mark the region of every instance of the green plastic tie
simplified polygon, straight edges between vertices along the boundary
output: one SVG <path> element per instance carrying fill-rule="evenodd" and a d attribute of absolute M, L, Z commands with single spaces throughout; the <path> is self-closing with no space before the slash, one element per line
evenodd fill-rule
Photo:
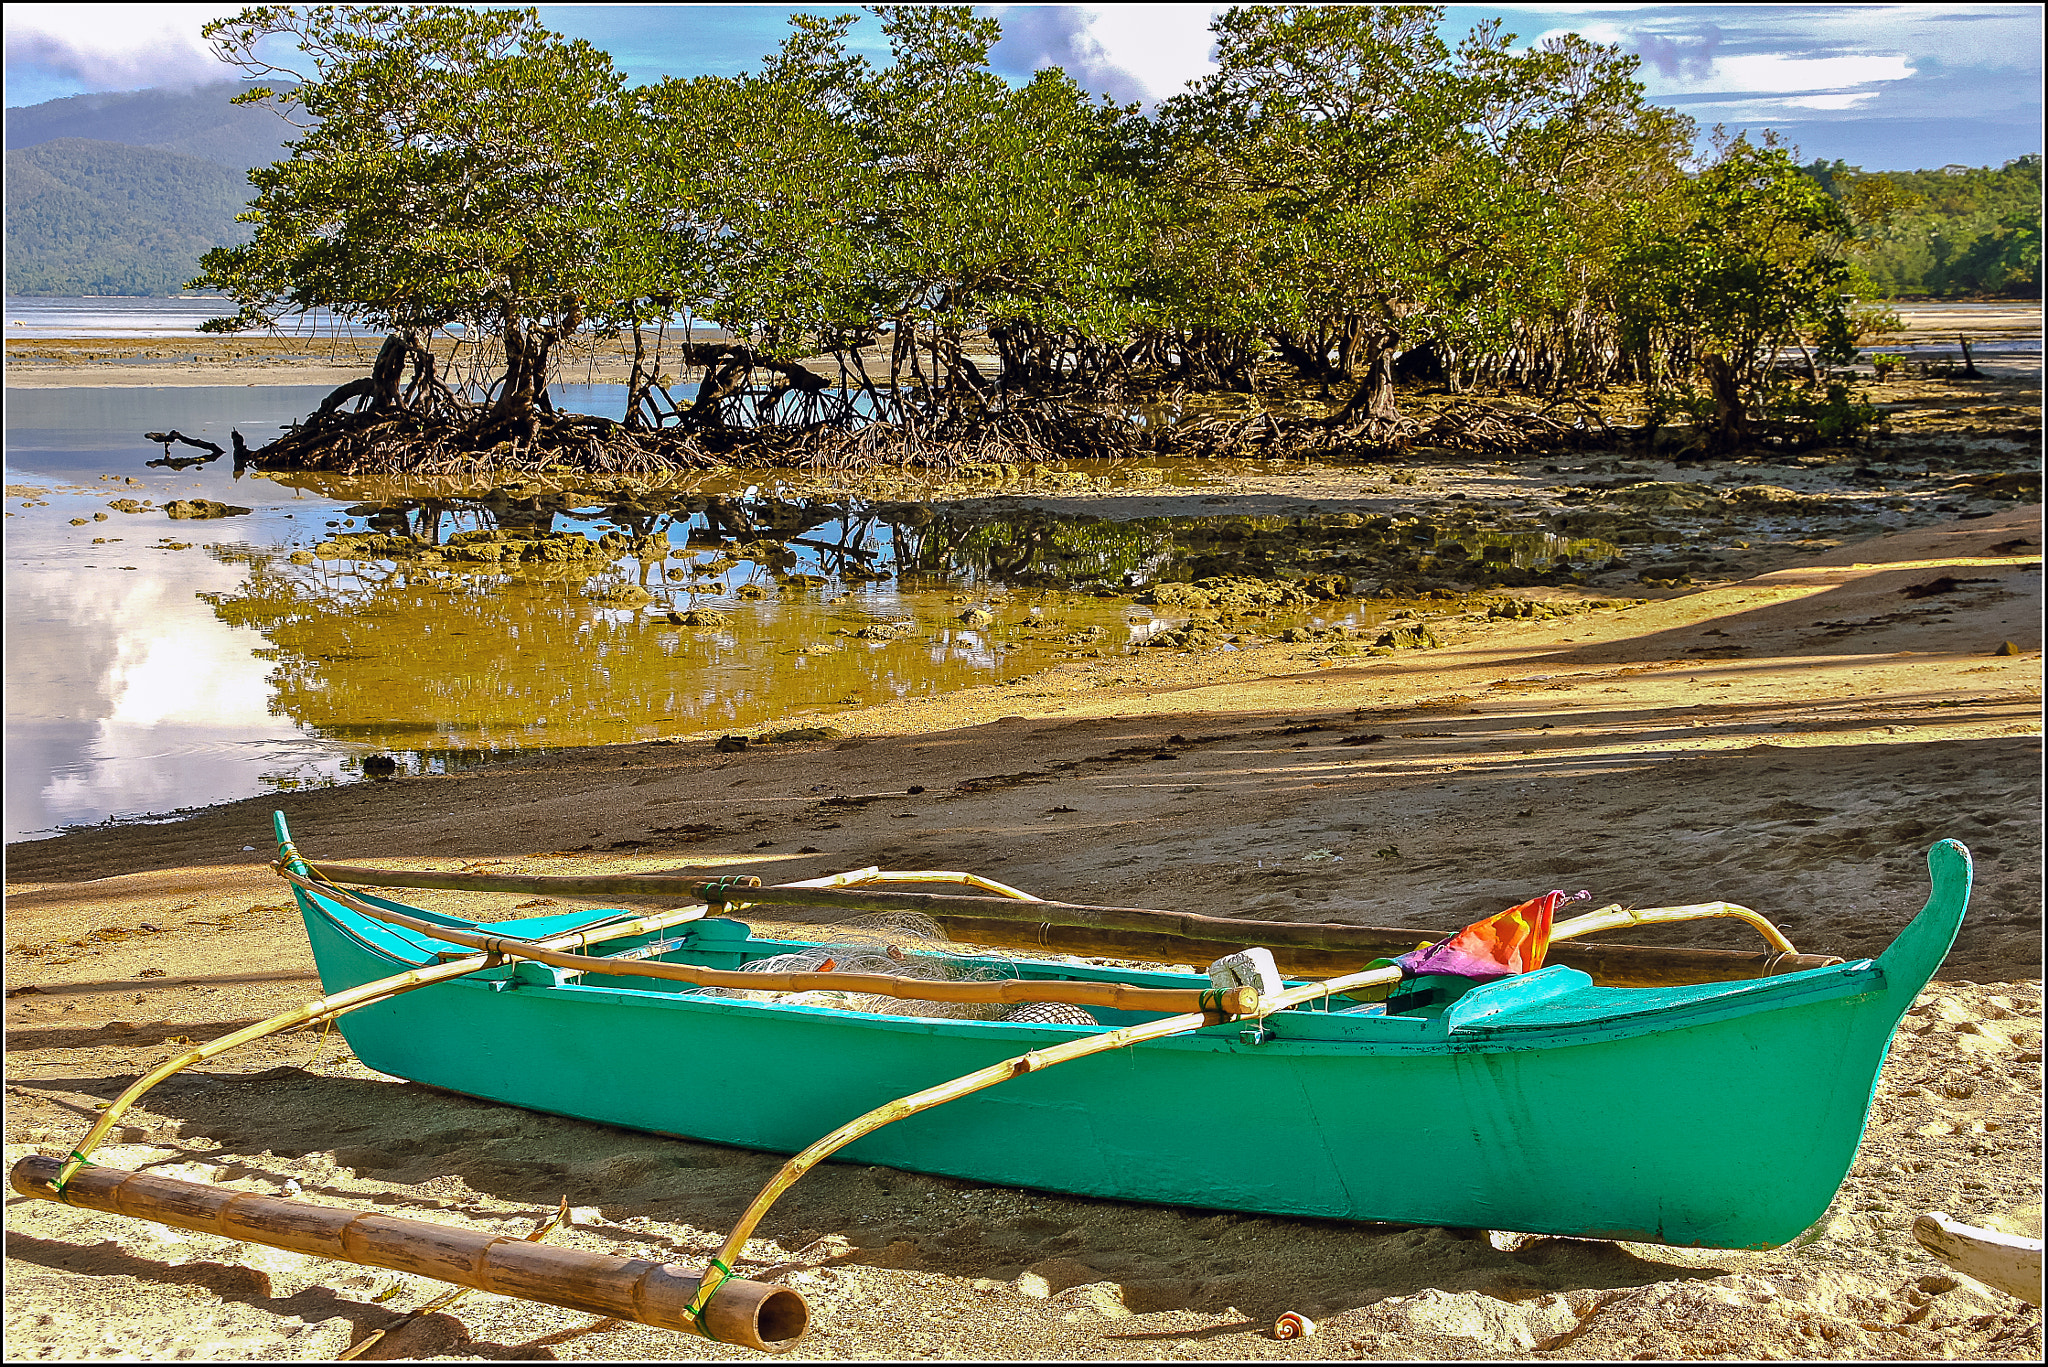
<path fill-rule="evenodd" d="M 700 1282 L 700 1289 L 692 1304 L 684 1307 L 684 1313 L 694 1321 L 700 1334 L 708 1340 L 714 1342 L 722 1342 L 710 1329 L 705 1312 L 712 1297 L 725 1280 L 731 1278 L 732 1270 L 715 1257 L 710 1262 L 710 1267 L 718 1269 L 721 1274 L 716 1282 L 711 1282 L 707 1290 Z M 711 1276 L 707 1268 L 706 1281 Z"/>
<path fill-rule="evenodd" d="M 74 1178 L 79 1170 L 86 1167 L 95 1167 L 99 1166 L 75 1148 L 68 1157 L 76 1162 L 68 1164 L 69 1172 L 60 1172 L 59 1178 L 53 1183 L 53 1192 L 61 1197 L 70 1180 Z"/>

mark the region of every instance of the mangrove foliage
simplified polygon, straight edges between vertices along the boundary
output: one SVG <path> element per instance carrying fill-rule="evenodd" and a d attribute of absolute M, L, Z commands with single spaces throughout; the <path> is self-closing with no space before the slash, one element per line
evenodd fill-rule
<path fill-rule="evenodd" d="M 752 73 L 631 85 L 603 51 L 546 30 L 531 9 L 259 6 L 207 26 L 209 39 L 298 130 L 286 159 L 252 173 L 251 241 L 207 254 L 198 281 L 240 305 L 210 330 L 264 327 L 317 308 L 389 337 L 372 371 L 253 458 L 258 465 L 390 472 L 562 467 L 615 472 L 750 462 L 857 468 L 1165 454 L 1545 446 L 1614 439 L 1599 396 L 1616 384 L 1649 396 L 1648 434 L 1677 425 L 1700 452 L 1839 437 L 1859 419 L 1845 395 L 1801 391 L 1856 354 L 1854 243 L 1889 219 L 1878 200 L 1862 222 L 1773 139 L 1724 138 L 1697 164 L 1690 121 L 1645 101 L 1633 56 L 1565 34 L 1520 51 L 1496 21 L 1447 43 L 1441 6 L 1236 6 L 1216 18 L 1217 70 L 1151 110 L 1091 97 L 1058 68 L 1013 87 L 989 67 L 999 24 L 964 7 L 876 7 L 891 56 L 880 66 L 849 49 L 850 16 L 794 15 L 784 44 Z M 631 359 L 622 409 L 601 417 L 559 410 L 549 393 L 568 347 L 606 339 Z M 1203 392 L 1246 395 L 1239 421 L 1177 424 L 1140 420 L 1144 407 Z M 1402 391 L 1419 384 L 1460 401 L 1404 411 Z M 289 71 L 258 56 L 282 37 L 304 57 Z"/>

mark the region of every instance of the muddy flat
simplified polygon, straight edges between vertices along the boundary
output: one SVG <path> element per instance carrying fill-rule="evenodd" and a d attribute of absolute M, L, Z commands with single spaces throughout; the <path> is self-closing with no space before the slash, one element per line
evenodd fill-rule
<path fill-rule="evenodd" d="M 819 1325 L 798 1355 L 817 1359 L 2038 1358 L 2040 1312 L 1946 1271 L 1907 1232 L 1922 1210 L 2040 1236 L 2041 530 L 2038 505 L 2022 505 L 1858 539 L 1649 596 L 1535 595 L 1529 617 L 1449 610 L 1428 621 L 1439 646 L 1360 658 L 1293 642 L 1071 662 L 1013 684 L 835 715 L 839 738 L 718 752 L 709 736 L 547 755 L 476 770 L 229 803 L 176 822 L 86 831 L 8 849 L 8 1158 L 67 1152 L 100 1106 L 157 1059 L 316 994 L 302 931 L 266 861 L 267 812 L 281 806 L 308 854 L 341 862 L 540 873 L 706 869 L 785 881 L 864 865 L 973 870 L 1047 897 L 1251 917 L 1449 929 L 1555 886 L 1637 906 L 1724 898 L 1764 911 L 1804 950 L 1855 957 L 1878 952 L 1925 900 L 1925 848 L 1952 837 L 1973 849 L 1978 881 L 1957 948 L 1894 1042 L 1858 1161 L 1829 1215 L 1797 1242 L 1765 1253 L 1267 1218 L 1059 1197 L 849 1165 L 825 1165 L 775 1209 L 743 1267 L 803 1290 Z M 336 1038 L 291 1033 L 197 1067 L 151 1094 L 98 1156 L 104 1163 L 430 1218 L 518 1235 L 567 1198 L 570 1245 L 701 1262 L 777 1159 L 491 1106 L 370 1072 Z M 16 1359 L 328 1358 L 385 1330 L 364 1358 L 726 1358 L 745 1352 L 485 1294 L 413 1320 L 440 1284 L 18 1199 L 11 1203 L 6 1329 Z M 1732 922 L 1628 935 L 1638 941 L 1750 948 Z M 419 903 L 464 914 L 513 915 L 512 898 L 422 892 Z M 1276 1341 L 1269 1328 L 1287 1310 L 1318 1321 L 1314 1338 Z"/>

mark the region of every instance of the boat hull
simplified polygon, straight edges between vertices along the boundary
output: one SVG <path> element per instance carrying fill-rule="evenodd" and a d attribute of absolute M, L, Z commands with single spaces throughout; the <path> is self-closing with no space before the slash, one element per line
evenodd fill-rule
<path fill-rule="evenodd" d="M 1929 854 L 1937 888 L 1926 909 L 1883 957 L 1759 981 L 1666 989 L 1606 989 L 1561 966 L 1478 988 L 1434 1017 L 1294 1010 L 1270 1018 L 1266 1032 L 1229 1024 L 1103 1054 L 1022 1077 L 886 1127 L 841 1151 L 840 1160 L 1090 1196 L 1279 1214 L 1487 1228 L 1720 1247 L 1770 1247 L 1795 1237 L 1823 1214 L 1853 1160 L 1892 1030 L 1952 941 L 1969 885 L 1968 852 L 1948 841 Z M 342 1017 L 338 1026 L 365 1065 L 400 1077 L 507 1104 L 640 1130 L 787 1154 L 888 1100 L 1088 1030 L 1065 1027 L 911 1018 L 691 995 L 635 978 L 581 979 L 524 964 L 407 993 Z M 298 894 L 324 984 L 331 992 L 386 976 L 423 956 L 376 922 L 303 890 Z M 682 957 L 720 966 L 785 945 L 745 940 L 736 922 L 703 922 Z M 1179 974 L 1126 975 L 1158 986 L 1186 984 Z M 1144 1018 L 1099 1010 L 1106 1027 Z"/>

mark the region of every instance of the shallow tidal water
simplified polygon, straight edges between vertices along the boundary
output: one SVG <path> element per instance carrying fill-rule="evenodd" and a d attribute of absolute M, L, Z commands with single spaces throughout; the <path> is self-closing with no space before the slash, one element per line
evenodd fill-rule
<path fill-rule="evenodd" d="M 365 756 L 388 755 L 402 772 L 437 772 L 510 752 L 810 724 L 852 707 L 1015 679 L 1069 658 L 1126 653 L 1189 612 L 1133 604 L 1129 586 L 1187 575 L 1186 518 L 1119 522 L 1029 514 L 957 516 L 916 505 L 827 497 L 771 474 L 725 473 L 688 482 L 689 497 L 640 506 L 556 497 L 486 501 L 307 475 L 236 477 L 227 459 L 193 465 L 194 448 L 172 446 L 173 465 L 141 433 L 171 428 L 227 446 L 234 426 L 256 447 L 318 404 L 322 387 L 105 388 L 10 390 L 7 422 L 6 839 L 36 838 L 85 824 L 164 817 L 222 800 L 362 778 Z M 454 543 L 491 535 L 612 537 L 608 551 L 510 567 L 456 559 Z M 1268 611 L 1258 628 L 1369 626 L 1400 605 L 1349 599 Z M 331 539 L 380 530 L 415 535 L 451 554 L 381 559 Z M 170 499 L 207 499 L 250 511 L 218 519 L 170 520 L 162 509 Z M 564 387 L 558 400 L 599 413 L 615 406 L 614 386 Z M 1108 473 L 1152 488 L 1207 476 L 1157 467 Z M 1558 553 L 1549 537 L 1512 550 L 1518 562 Z"/>

